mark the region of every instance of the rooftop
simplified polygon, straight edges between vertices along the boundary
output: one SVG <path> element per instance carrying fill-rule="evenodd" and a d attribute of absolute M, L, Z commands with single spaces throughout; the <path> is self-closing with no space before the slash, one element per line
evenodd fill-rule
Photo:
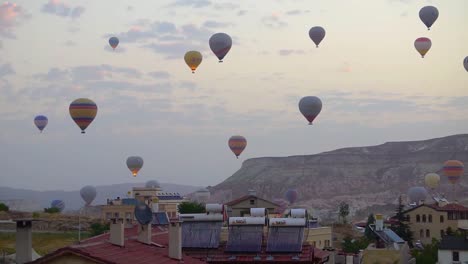
<path fill-rule="evenodd" d="M 225 205 L 226 205 L 230 206 L 235 205 L 245 200 L 252 199 L 258 199 L 264 201 L 265 201 L 274 205 L 278 207 L 279 205 L 271 201 L 266 200 L 261 198 L 254 195 L 246 195 L 241 197 L 226 203 Z"/>
<path fill-rule="evenodd" d="M 468 212 L 468 207 L 463 206 L 463 205 L 452 203 L 448 204 L 444 206 L 440 206 L 436 203 L 432 203 L 434 204 L 421 204 L 417 206 L 411 208 L 403 212 L 406 213 L 407 213 L 423 206 L 431 208 L 438 211 L 453 212 Z"/>
<path fill-rule="evenodd" d="M 468 251 L 468 241 L 465 237 L 451 236 L 443 236 L 439 246 L 440 251 L 441 250 L 464 250 Z"/>

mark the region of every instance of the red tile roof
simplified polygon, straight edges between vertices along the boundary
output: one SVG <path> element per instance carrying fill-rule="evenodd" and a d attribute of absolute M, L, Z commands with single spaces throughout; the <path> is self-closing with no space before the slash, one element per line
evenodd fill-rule
<path fill-rule="evenodd" d="M 434 204 L 427 205 L 430 207 L 436 210 L 441 211 L 455 211 L 464 212 L 468 212 L 468 207 L 463 206 L 463 205 L 452 203 L 446 205 L 442 207 L 438 206 L 436 203 Z"/>
<path fill-rule="evenodd" d="M 231 206 L 239 203 L 245 200 L 250 199 L 258 199 L 272 204 L 278 207 L 280 206 L 276 203 L 260 198 L 254 195 L 246 195 L 239 198 L 226 203 L 225 205 Z"/>

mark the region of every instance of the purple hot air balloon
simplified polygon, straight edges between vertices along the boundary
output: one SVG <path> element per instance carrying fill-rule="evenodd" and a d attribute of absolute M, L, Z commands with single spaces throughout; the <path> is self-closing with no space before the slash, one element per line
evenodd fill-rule
<path fill-rule="evenodd" d="M 290 189 L 286 192 L 285 196 L 287 200 L 291 204 L 295 203 L 296 202 L 298 197 L 298 193 L 296 189 Z"/>

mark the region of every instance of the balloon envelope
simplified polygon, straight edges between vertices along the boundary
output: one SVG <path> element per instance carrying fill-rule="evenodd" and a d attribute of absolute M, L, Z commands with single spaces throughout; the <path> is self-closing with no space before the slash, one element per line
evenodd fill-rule
<path fill-rule="evenodd" d="M 119 42 L 119 39 L 116 37 L 111 37 L 109 40 L 109 42 L 110 46 L 114 49 L 118 46 Z"/>
<path fill-rule="evenodd" d="M 466 57 L 465 58 L 463 62 L 463 65 L 466 71 L 468 72 L 468 56 Z"/>
<path fill-rule="evenodd" d="M 83 134 L 85 133 L 85 129 L 91 124 L 96 116 L 97 112 L 97 106 L 92 100 L 85 98 L 80 98 L 75 100 L 71 103 L 69 107 L 69 111 L 70 115 L 74 121 L 81 129 Z"/>
<path fill-rule="evenodd" d="M 316 27 L 312 27 L 309 31 L 309 36 L 314 43 L 315 43 L 317 48 L 318 48 L 320 43 L 324 38 L 326 33 L 324 29 L 325 28 L 323 28 L 319 26 L 314 26 Z"/>
<path fill-rule="evenodd" d="M 440 176 L 436 173 L 429 173 L 425 175 L 425 183 L 429 188 L 434 189 L 438 187 L 439 185 L 440 180 Z"/>
<path fill-rule="evenodd" d="M 274 213 L 281 214 L 283 214 L 286 210 L 288 206 L 288 202 L 286 200 L 282 199 L 275 198 L 277 199 L 273 199 L 273 202 L 277 204 L 279 206 L 275 209 Z"/>
<path fill-rule="evenodd" d="M 427 190 L 423 187 L 419 187 L 419 186 L 417 187 L 411 187 L 408 191 L 408 196 L 411 202 L 420 203 L 418 202 L 423 201 L 426 199 L 427 195 Z"/>
<path fill-rule="evenodd" d="M 213 35 L 212 35 L 209 40 L 209 44 L 210 48 L 215 55 L 216 55 L 219 60 L 219 62 L 222 62 L 224 57 L 225 57 L 231 48 L 232 46 L 232 40 L 230 36 L 228 34 L 224 33 L 217 33 Z"/>
<path fill-rule="evenodd" d="M 160 188 L 160 185 L 158 181 L 154 180 L 149 180 L 151 181 L 147 181 L 145 184 L 145 188 Z"/>
<path fill-rule="evenodd" d="M 429 30 L 430 28 L 437 19 L 439 15 L 438 9 L 436 7 L 432 6 L 424 6 L 419 12 L 419 16 L 421 20 L 426 26 L 428 29 Z"/>
<path fill-rule="evenodd" d="M 192 71 L 193 74 L 197 68 L 201 63 L 203 58 L 201 53 L 197 51 L 189 51 L 185 54 L 184 59 L 186 63 Z"/>
<path fill-rule="evenodd" d="M 144 163 L 142 158 L 138 156 L 130 156 L 132 157 L 128 157 L 126 162 L 127 166 L 130 170 L 132 173 L 134 177 L 136 177 L 140 169 L 142 168 L 143 164 Z"/>
<path fill-rule="evenodd" d="M 464 165 L 461 161 L 455 160 L 449 160 L 444 163 L 443 170 L 444 174 L 448 179 L 450 183 L 455 184 L 457 183 L 464 172 Z"/>
<path fill-rule="evenodd" d="M 64 202 L 61 200 L 53 200 L 51 203 L 51 207 L 53 208 L 57 208 L 61 213 L 64 210 L 65 206 Z"/>
<path fill-rule="evenodd" d="M 307 96 L 302 98 L 299 102 L 299 110 L 308 121 L 310 126 L 314 120 L 318 115 L 321 111 L 322 107 L 322 103 L 320 99 L 318 97 L 314 96 Z"/>
<path fill-rule="evenodd" d="M 298 197 L 298 193 L 297 190 L 293 189 L 289 189 L 286 193 L 285 196 L 287 200 L 288 200 L 290 204 L 292 204 L 296 201 Z"/>
<path fill-rule="evenodd" d="M 237 136 L 232 136 L 228 141 L 228 145 L 231 150 L 236 156 L 237 157 L 241 154 L 246 147 L 247 143 L 246 139 L 242 136 L 236 135 Z"/>
<path fill-rule="evenodd" d="M 421 54 L 422 58 L 424 58 L 425 54 L 428 52 L 431 47 L 432 44 L 430 39 L 428 38 L 423 37 L 416 39 L 414 43 L 414 46 L 419 53 Z"/>
<path fill-rule="evenodd" d="M 96 188 L 93 186 L 88 185 L 83 187 L 82 187 L 80 191 L 80 195 L 85 202 L 87 207 L 88 206 L 89 206 L 95 198 L 97 194 Z"/>
<path fill-rule="evenodd" d="M 37 128 L 42 132 L 45 127 L 46 127 L 48 123 L 48 119 L 47 117 L 42 115 L 39 115 L 35 117 L 34 122 Z"/>

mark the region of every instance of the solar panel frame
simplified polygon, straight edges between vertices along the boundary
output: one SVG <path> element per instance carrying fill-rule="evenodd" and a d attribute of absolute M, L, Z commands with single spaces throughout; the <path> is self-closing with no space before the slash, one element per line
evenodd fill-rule
<path fill-rule="evenodd" d="M 405 241 L 394 232 L 390 229 L 384 229 L 383 231 L 385 235 L 391 239 L 393 241 L 391 242 L 400 243 L 404 243 Z"/>
<path fill-rule="evenodd" d="M 229 229 L 228 240 L 225 248 L 225 252 L 245 252 L 254 253 L 261 252 L 262 248 L 263 238 L 263 225 L 250 225 L 246 226 L 230 226 Z"/>
<path fill-rule="evenodd" d="M 191 221 L 187 222 L 182 222 L 182 248 L 204 248 L 206 249 L 211 248 L 218 248 L 220 242 L 222 223 L 221 221 L 214 221 L 194 222 Z"/>
<path fill-rule="evenodd" d="M 169 225 L 169 220 L 168 216 L 166 212 L 153 212 L 152 225 Z"/>
<path fill-rule="evenodd" d="M 289 253 L 297 252 L 301 252 L 304 238 L 304 227 L 300 227 L 294 226 L 286 227 L 283 226 L 279 227 L 270 227 L 268 233 L 268 238 L 266 252 L 284 252 L 282 253 L 291 252 Z"/>

